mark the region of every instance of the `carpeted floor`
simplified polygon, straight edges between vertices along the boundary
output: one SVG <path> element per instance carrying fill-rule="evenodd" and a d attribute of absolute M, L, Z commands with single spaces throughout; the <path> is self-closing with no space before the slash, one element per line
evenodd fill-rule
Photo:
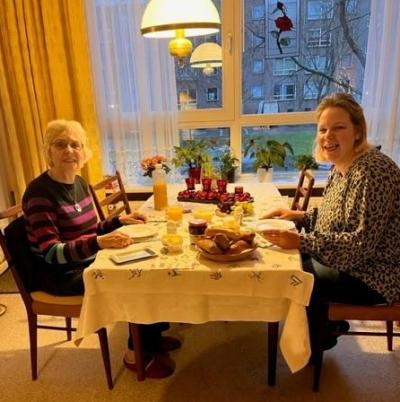
<path fill-rule="evenodd" d="M 209 323 L 201 325 L 173 324 L 171 332 L 184 339 L 182 349 L 171 353 L 177 364 L 175 375 L 163 380 L 147 380 L 138 383 L 133 373 L 123 368 L 122 357 L 126 346 L 127 324 L 119 323 L 109 329 L 109 339 L 115 388 L 110 392 L 107 387 L 97 337 L 93 335 L 85 339 L 78 349 L 72 342 L 66 342 L 63 333 L 43 330 L 39 332 L 39 380 L 31 382 L 26 316 L 19 295 L 5 294 L 0 296 L 0 301 L 8 306 L 6 314 L 0 317 L 0 402 L 22 401 L 45 402 L 50 401 L 65 402 L 69 401 L 170 402 L 245 402 L 288 401 L 337 402 L 394 402 L 399 400 L 400 384 L 398 377 L 400 362 L 400 339 L 394 339 L 395 352 L 387 352 L 384 338 L 358 337 L 342 337 L 337 347 L 325 354 L 320 393 L 311 392 L 312 370 L 310 366 L 295 374 L 291 374 L 282 356 L 278 353 L 277 384 L 274 388 L 266 385 L 266 332 L 264 323 Z M 46 317 L 42 321 L 48 323 L 61 320 Z"/>

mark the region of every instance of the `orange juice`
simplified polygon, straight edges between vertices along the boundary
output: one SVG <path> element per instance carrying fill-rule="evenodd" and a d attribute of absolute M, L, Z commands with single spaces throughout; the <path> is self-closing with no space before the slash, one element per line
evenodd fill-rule
<path fill-rule="evenodd" d="M 202 208 L 200 208 L 193 211 L 193 217 L 196 219 L 203 219 L 207 221 L 209 223 L 211 223 L 213 218 L 214 212 L 213 210 Z"/>
<path fill-rule="evenodd" d="M 167 190 L 167 183 L 157 182 L 153 184 L 154 205 L 154 209 L 157 210 L 162 210 L 167 207 L 168 203 Z"/>
<path fill-rule="evenodd" d="M 176 222 L 181 221 L 183 216 L 183 207 L 180 205 L 170 205 L 172 206 L 168 206 L 166 210 L 167 218 L 168 220 L 172 220 Z"/>

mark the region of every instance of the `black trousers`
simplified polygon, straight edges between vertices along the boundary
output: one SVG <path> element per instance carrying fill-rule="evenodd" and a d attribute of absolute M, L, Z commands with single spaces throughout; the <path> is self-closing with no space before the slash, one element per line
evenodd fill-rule
<path fill-rule="evenodd" d="M 332 302 L 368 305 L 386 303 L 385 298 L 376 291 L 372 289 L 359 279 L 352 276 L 346 273 L 335 270 L 321 264 L 307 255 L 302 255 L 303 267 L 304 271 L 314 274 L 314 285 L 310 302 L 307 312 L 312 350 L 316 340 L 316 336 L 319 324 L 322 320 L 328 324 L 328 303 Z M 326 326 L 326 336 L 329 336 L 328 329 Z"/>

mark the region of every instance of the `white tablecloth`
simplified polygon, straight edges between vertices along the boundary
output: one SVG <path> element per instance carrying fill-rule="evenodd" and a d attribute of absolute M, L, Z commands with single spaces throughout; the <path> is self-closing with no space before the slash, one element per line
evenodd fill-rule
<path fill-rule="evenodd" d="M 178 254 L 166 254 L 159 240 L 131 245 L 130 249 L 141 248 L 146 245 L 158 253 L 158 258 L 117 266 L 108 259 L 116 250 L 103 250 L 99 252 L 95 262 L 84 271 L 85 292 L 83 304 L 76 335 L 76 342 L 108 324 L 119 321 L 142 323 L 151 323 L 163 321 L 176 322 L 201 323 L 209 321 L 285 321 L 280 341 L 281 350 L 291 370 L 296 372 L 307 364 L 310 354 L 308 330 L 305 308 L 309 301 L 313 283 L 313 276 L 301 270 L 300 256 L 297 250 L 282 250 L 276 247 L 258 248 L 249 260 L 226 263 L 217 263 L 201 257 L 189 243 L 185 220 L 180 231 L 186 237 L 183 252 Z M 244 220 L 244 225 L 251 226 L 253 222 L 263 210 L 282 205 L 282 199 L 273 184 L 258 184 L 255 186 L 245 185 L 245 191 L 250 191 L 255 198 L 257 208 L 255 217 Z M 152 209 L 151 198 L 142 208 L 149 216 L 151 221 L 158 221 L 165 215 Z M 165 222 L 152 222 L 161 233 L 165 232 Z M 178 187 L 169 188 L 171 200 L 175 198 Z"/>

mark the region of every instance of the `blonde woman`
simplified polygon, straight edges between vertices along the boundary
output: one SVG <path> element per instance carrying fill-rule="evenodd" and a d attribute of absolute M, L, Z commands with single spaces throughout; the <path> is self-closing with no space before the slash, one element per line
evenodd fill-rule
<path fill-rule="evenodd" d="M 339 93 L 327 97 L 322 100 L 317 109 L 318 128 L 315 154 L 317 159 L 331 162 L 334 166 L 329 176 L 320 208 L 307 212 L 293 211 L 286 209 L 277 209 L 264 217 L 268 218 L 275 217 L 298 221 L 306 229 L 306 233 L 298 233 L 289 231 L 271 230 L 264 232 L 264 237 L 272 243 L 283 248 L 298 248 L 304 256 L 304 268 L 311 271 L 316 279 L 309 309 L 309 318 L 312 343 L 315 332 L 316 320 L 322 317 L 326 319 L 326 302 L 343 302 L 361 304 L 391 303 L 399 299 L 400 289 L 400 169 L 390 158 L 368 144 L 366 122 L 362 108 L 349 94 Z M 325 349 L 335 346 L 337 339 L 329 334 L 329 330 L 349 330 L 349 324 L 343 320 L 339 322 L 327 322 Z"/>
<path fill-rule="evenodd" d="M 137 212 L 107 221 L 97 222 L 97 217 L 87 184 L 78 173 L 91 156 L 91 152 L 88 146 L 86 133 L 81 124 L 75 121 L 55 120 L 48 124 L 44 137 L 44 150 L 49 169 L 31 182 L 25 191 L 22 202 L 26 223 L 28 238 L 37 263 L 34 275 L 36 288 L 57 295 L 77 295 L 85 293 L 82 275 L 84 269 L 93 262 L 97 252 L 105 248 L 124 248 L 134 241 L 127 235 L 115 230 L 123 225 L 146 222 L 146 216 Z M 180 346 L 180 342 L 174 338 L 161 336 L 161 331 L 168 328 L 168 324 L 161 323 L 142 326 L 143 344 L 153 355 L 157 352 L 161 355 L 147 373 L 149 377 L 161 378 L 173 373 L 174 363 L 162 349 L 164 343 L 170 350 Z M 134 355 L 131 351 L 126 356 Z M 129 368 L 136 368 L 131 363 Z"/>

